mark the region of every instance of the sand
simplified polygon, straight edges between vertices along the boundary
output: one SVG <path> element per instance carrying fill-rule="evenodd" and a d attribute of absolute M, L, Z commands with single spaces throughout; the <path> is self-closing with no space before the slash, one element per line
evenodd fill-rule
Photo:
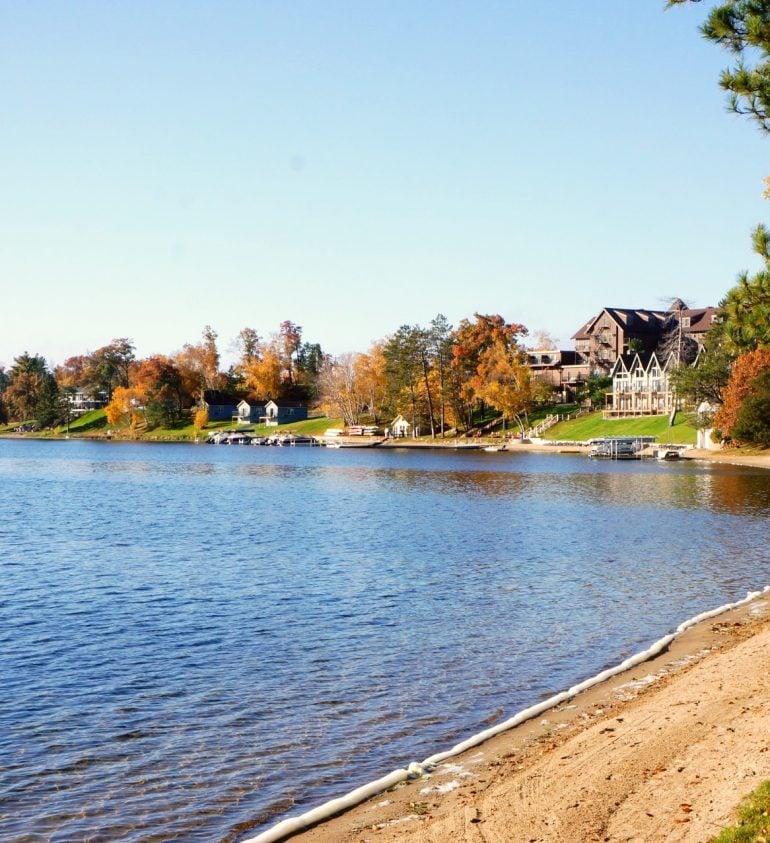
<path fill-rule="evenodd" d="M 291 837 L 292 843 L 445 843 L 516 843 L 614 841 L 709 841 L 734 820 L 739 802 L 770 775 L 770 598 L 766 594 L 751 603 L 699 624 L 676 639 L 664 653 L 439 766 L 431 775 L 402 784 L 330 820 Z M 747 455 L 732 451 L 717 452 L 689 450 L 686 457 L 770 469 L 770 454 Z M 520 449 L 560 451 L 552 446 L 524 446 Z"/>
<path fill-rule="evenodd" d="M 735 810 L 742 798 L 770 776 L 770 603 L 765 595 L 747 605 L 704 622 L 678 637 L 667 652 L 438 767 L 433 774 L 404 784 L 291 839 L 305 843 L 383 843 L 387 841 L 494 843 L 549 841 L 707 841 L 734 820 Z"/>

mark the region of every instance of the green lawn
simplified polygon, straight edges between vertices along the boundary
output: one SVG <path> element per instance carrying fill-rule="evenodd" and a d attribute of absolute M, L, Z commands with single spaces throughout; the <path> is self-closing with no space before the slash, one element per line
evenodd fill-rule
<path fill-rule="evenodd" d="M 104 429 L 107 425 L 105 413 L 104 409 L 99 409 L 87 412 L 75 418 L 71 419 L 69 426 L 69 431 L 71 435 L 77 435 Z M 67 425 L 61 425 L 54 431 L 58 434 L 66 434 L 67 430 Z"/>
<path fill-rule="evenodd" d="M 307 420 L 284 425 L 268 427 L 264 425 L 233 425 L 231 421 L 210 422 L 203 431 L 197 430 L 191 423 L 172 428 L 157 428 L 143 432 L 136 438 L 140 440 L 163 441 L 193 441 L 206 438 L 210 432 L 222 429 L 232 429 L 249 430 L 258 435 L 271 435 L 277 433 L 293 432 L 304 435 L 319 436 L 331 427 L 343 427 L 342 418 L 313 417 Z M 105 438 L 109 427 L 104 410 L 95 410 L 71 420 L 69 426 L 69 435 L 73 437 L 87 437 Z M 40 431 L 30 435 L 39 438 L 67 436 L 67 425 L 62 425 L 53 430 Z M 133 438 L 129 428 L 113 428 L 112 435 L 117 439 L 128 439 Z M 13 432 L 20 422 L 14 422 L 8 425 L 0 425 L 0 434 Z"/>
<path fill-rule="evenodd" d="M 688 417 L 684 414 L 677 414 L 674 426 L 668 427 L 668 416 L 653 416 L 613 420 L 604 420 L 600 411 L 585 415 L 573 420 L 559 423 L 548 430 L 542 437 L 549 440 L 572 441 L 584 441 L 594 438 L 614 436 L 656 436 L 659 443 L 696 444 L 696 429 L 688 424 Z"/>
<path fill-rule="evenodd" d="M 196 430 L 192 424 L 172 429 L 158 428 L 143 433 L 140 438 L 146 440 L 167 440 L 192 441 L 196 439 L 205 439 L 211 431 L 224 429 L 247 430 L 255 434 L 264 436 L 289 432 L 311 436 L 320 436 L 330 427 L 343 427 L 342 419 L 332 419 L 325 417 L 314 417 L 306 420 L 278 426 L 267 426 L 263 424 L 234 425 L 230 422 L 212 422 L 202 431 Z"/>
<path fill-rule="evenodd" d="M 745 799 L 739 811 L 738 817 L 739 821 L 737 825 L 725 829 L 714 839 L 712 843 L 758 843 L 758 841 L 766 841 L 770 836 L 770 782 L 765 782 Z"/>

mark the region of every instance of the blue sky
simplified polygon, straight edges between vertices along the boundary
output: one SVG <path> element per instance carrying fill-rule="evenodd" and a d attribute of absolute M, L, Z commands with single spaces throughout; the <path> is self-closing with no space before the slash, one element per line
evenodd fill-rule
<path fill-rule="evenodd" d="M 553 333 L 565 348 L 580 324 L 604 305 L 659 308 L 676 294 L 696 306 L 715 304 L 742 270 L 759 266 L 750 249 L 750 230 L 768 214 L 762 192 L 770 141 L 745 120 L 727 114 L 717 74 L 731 59 L 696 32 L 706 10 L 701 3 L 664 12 L 663 1 L 557 0 L 550 2 L 352 2 L 164 1 L 38 3 L 7 0 L 0 9 L 0 364 L 27 350 L 56 363 L 124 335 L 135 339 L 139 355 L 174 352 L 212 324 L 224 353 L 244 325 L 268 335 L 289 318 L 329 352 L 359 351 L 404 323 L 426 324 L 440 311 L 454 323 L 478 310 Z"/>

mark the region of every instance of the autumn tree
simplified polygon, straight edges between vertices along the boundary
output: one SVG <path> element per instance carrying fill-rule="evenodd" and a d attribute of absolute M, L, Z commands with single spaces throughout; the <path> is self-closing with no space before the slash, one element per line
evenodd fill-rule
<path fill-rule="evenodd" d="M 182 417 L 185 404 L 190 402 L 190 397 L 185 394 L 183 378 L 180 371 L 170 359 L 160 355 L 155 355 L 139 362 L 133 377 L 133 384 L 136 395 L 140 397 L 148 424 L 152 427 L 160 426 L 173 427 L 179 423 Z"/>
<path fill-rule="evenodd" d="M 246 389 L 251 391 L 262 398 L 278 398 L 281 392 L 282 380 L 282 362 L 275 348 L 271 345 L 264 348 L 260 357 L 253 359 L 245 364 L 242 371 L 243 383 Z"/>
<path fill-rule="evenodd" d="M 86 384 L 91 364 L 90 356 L 86 355 L 78 355 L 66 359 L 63 364 L 57 366 L 54 371 L 54 375 L 60 388 L 82 388 Z"/>
<path fill-rule="evenodd" d="M 477 396 L 501 412 L 504 420 L 515 422 L 523 433 L 525 428 L 524 420 L 532 406 L 534 396 L 532 374 L 523 351 L 518 345 L 508 342 L 500 336 L 494 343 L 483 351 L 479 360 L 478 371 L 479 386 L 477 390 Z"/>
<path fill-rule="evenodd" d="M 364 396 L 359 387 L 359 380 L 356 368 L 356 355 L 347 353 L 334 358 L 328 358 L 323 361 L 319 377 L 319 392 L 327 415 L 341 417 L 346 425 L 358 424 L 366 407 Z"/>
<path fill-rule="evenodd" d="M 368 352 L 356 355 L 354 362 L 354 370 L 358 392 L 367 412 L 375 424 L 380 424 L 386 413 L 388 391 L 387 387 L 386 370 L 387 364 L 384 352 L 385 345 L 384 341 L 378 341 L 373 343 Z"/>
<path fill-rule="evenodd" d="M 224 388 L 225 380 L 219 369 L 220 357 L 217 345 L 217 333 L 207 324 L 203 329 L 201 342 L 197 344 L 185 344 L 180 352 L 173 356 L 173 363 L 179 371 L 183 380 L 185 390 L 194 396 L 197 401 L 202 402 L 205 391 Z"/>
<path fill-rule="evenodd" d="M 723 401 L 714 419 L 714 425 L 726 435 L 732 436 L 732 430 L 738 419 L 744 400 L 755 393 L 753 382 L 761 375 L 770 368 L 770 348 L 764 348 L 748 352 L 738 357 L 733 366 L 728 384 L 723 391 Z"/>
<path fill-rule="evenodd" d="M 105 408 L 105 415 L 109 424 L 114 427 L 130 426 L 135 428 L 146 421 L 143 412 L 142 398 L 136 390 L 130 387 L 120 387 L 115 388 L 110 401 Z"/>
<path fill-rule="evenodd" d="M 194 414 L 193 421 L 195 429 L 199 431 L 205 429 L 209 422 L 209 414 L 208 409 L 204 406 L 197 408 Z"/>
<path fill-rule="evenodd" d="M 519 339 L 527 335 L 527 329 L 521 324 L 506 322 L 500 314 L 488 315 L 475 313 L 473 322 L 463 318 L 454 332 L 452 350 L 453 356 L 451 364 L 455 375 L 453 397 L 458 409 L 458 415 L 466 417 L 468 426 L 472 424 L 472 411 L 475 403 L 484 403 L 486 386 L 483 361 L 486 353 L 500 343 L 507 353 L 514 354 L 519 350 Z"/>
<path fill-rule="evenodd" d="M 770 447 L 770 368 L 766 369 L 751 382 L 749 394 L 743 399 L 735 422 L 730 430 L 730 434 L 736 441 L 748 443 L 765 447 Z"/>

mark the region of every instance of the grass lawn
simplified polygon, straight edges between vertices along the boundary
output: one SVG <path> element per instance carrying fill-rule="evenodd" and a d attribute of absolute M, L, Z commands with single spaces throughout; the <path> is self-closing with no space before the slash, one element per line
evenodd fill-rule
<path fill-rule="evenodd" d="M 766 782 L 761 785 L 744 801 L 739 812 L 739 821 L 738 825 L 724 829 L 718 837 L 714 838 L 713 843 L 756 843 L 770 839 L 770 782 Z"/>
<path fill-rule="evenodd" d="M 156 428 L 143 434 L 140 438 L 146 440 L 163 440 L 192 441 L 196 439 L 205 439 L 209 433 L 217 430 L 228 429 L 249 431 L 262 436 L 291 432 L 303 435 L 314 436 L 322 435 L 329 427 L 343 427 L 342 419 L 332 419 L 325 417 L 314 417 L 306 420 L 283 425 L 269 427 L 263 424 L 234 425 L 230 422 L 215 422 L 208 424 L 203 431 L 196 430 L 192 424 L 172 429 Z"/>
<path fill-rule="evenodd" d="M 197 430 L 191 423 L 172 428 L 157 428 L 141 433 L 136 439 L 154 441 L 194 441 L 206 438 L 210 432 L 223 429 L 233 429 L 248 430 L 258 435 L 292 432 L 304 435 L 319 436 L 332 427 L 344 427 L 341 418 L 314 417 L 306 420 L 284 425 L 268 427 L 264 425 L 233 425 L 231 421 L 210 422 L 203 431 Z M 104 409 L 90 411 L 70 421 L 69 435 L 74 438 L 105 438 L 109 428 Z M 67 425 L 62 425 L 52 430 L 41 431 L 29 434 L 33 438 L 63 437 L 67 435 Z M 112 435 L 116 439 L 133 439 L 132 432 L 127 428 L 112 428 Z M 7 425 L 0 425 L 0 435 L 13 432 L 20 422 L 14 422 Z"/>
<path fill-rule="evenodd" d="M 689 424 L 687 414 L 677 414 L 674 426 L 668 427 L 668 416 L 653 416 L 613 420 L 603 420 L 601 410 L 570 421 L 561 422 L 546 431 L 543 438 L 550 440 L 573 441 L 583 441 L 599 437 L 622 436 L 656 436 L 659 443 L 672 443 L 692 445 L 696 444 L 696 429 Z"/>
<path fill-rule="evenodd" d="M 105 429 L 108 426 L 104 409 L 97 409 L 85 413 L 70 420 L 69 431 L 71 435 L 78 435 Z M 66 435 L 67 429 L 67 425 L 62 425 L 56 428 L 55 433 L 59 435 Z"/>

